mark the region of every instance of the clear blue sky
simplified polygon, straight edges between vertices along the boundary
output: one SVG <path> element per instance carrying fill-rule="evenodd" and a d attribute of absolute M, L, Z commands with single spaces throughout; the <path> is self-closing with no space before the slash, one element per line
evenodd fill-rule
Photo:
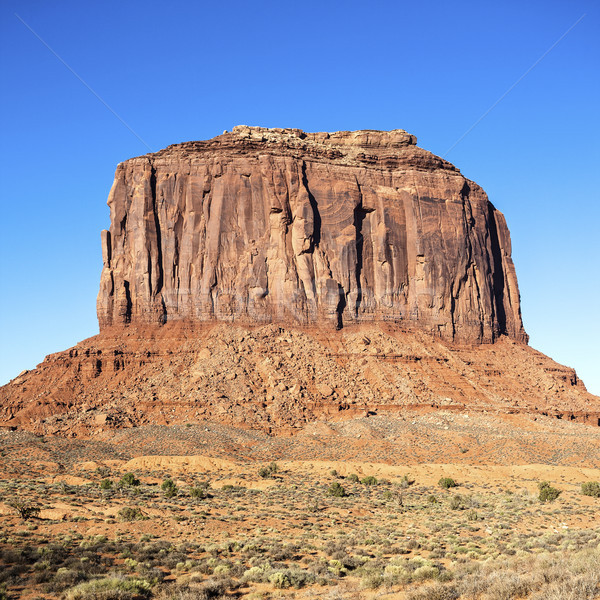
<path fill-rule="evenodd" d="M 186 2 L 4 0 L 0 6 L 2 227 L 0 239 L 1 328 L 0 384 L 40 362 L 46 354 L 61 350 L 97 333 L 95 303 L 101 267 L 100 230 L 110 225 L 106 201 L 117 162 L 149 151 L 16 17 L 15 12 L 105 100 L 153 150 L 181 141 L 210 138 L 238 124 L 301 128 L 308 131 L 403 128 L 416 135 L 421 146 L 442 156 L 584 13 L 584 17 L 502 101 L 446 156 L 468 177 L 478 182 L 508 219 L 522 298 L 524 319 L 531 345 L 562 363 L 575 367 L 592 392 L 600 395 L 600 204 L 599 200 L 600 8 L 593 0 L 506 2 L 302 1 L 262 1 Z"/>

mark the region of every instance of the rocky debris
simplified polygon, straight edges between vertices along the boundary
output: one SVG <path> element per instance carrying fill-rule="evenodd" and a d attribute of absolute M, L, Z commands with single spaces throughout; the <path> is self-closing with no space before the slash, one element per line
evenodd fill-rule
<path fill-rule="evenodd" d="M 97 306 L 100 328 L 131 323 L 161 324 L 179 320 L 189 323 L 220 321 L 337 327 L 373 321 L 403 321 L 448 340 L 473 343 L 492 342 L 504 335 L 520 341 L 528 340 L 521 321 L 519 293 L 511 254 L 510 237 L 502 214 L 495 209 L 479 186 L 463 177 L 453 165 L 416 146 L 416 138 L 403 130 L 306 133 L 300 130 L 240 126 L 211 140 L 179 144 L 119 164 L 108 202 L 111 213 L 111 230 L 102 232 L 103 268 Z"/>
<path fill-rule="evenodd" d="M 285 327 L 277 324 L 251 326 L 220 323 L 190 328 L 189 324 L 173 323 L 161 327 L 147 326 L 113 327 L 66 351 L 49 356 L 41 365 L 0 389 L 0 426 L 69 437 L 94 435 L 102 431 L 142 426 L 199 423 L 209 420 L 277 435 L 294 435 L 312 422 L 330 422 L 383 414 L 398 415 L 444 410 L 454 412 L 546 415 L 599 426 L 600 398 L 589 394 L 573 370 L 560 365 L 526 345 L 506 337 L 492 345 L 468 346 L 449 342 L 417 329 L 407 329 L 391 323 L 349 326 L 339 331 L 316 328 Z"/>

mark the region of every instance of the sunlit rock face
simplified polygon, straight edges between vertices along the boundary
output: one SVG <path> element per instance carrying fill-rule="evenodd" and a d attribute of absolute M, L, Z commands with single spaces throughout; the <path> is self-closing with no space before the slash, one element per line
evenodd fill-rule
<path fill-rule="evenodd" d="M 355 323 L 378 321 L 404 322 L 445 339 L 467 343 L 493 342 L 503 335 L 527 342 L 521 319 L 518 286 L 511 255 L 510 236 L 503 216 L 489 201 L 483 190 L 448 162 L 416 146 L 416 138 L 403 130 L 308 133 L 295 129 L 271 129 L 241 126 L 212 140 L 177 144 L 153 154 L 127 160 L 118 166 L 109 198 L 111 229 L 102 233 L 103 267 L 97 309 L 100 329 L 118 324 L 225 321 L 342 327 Z"/>

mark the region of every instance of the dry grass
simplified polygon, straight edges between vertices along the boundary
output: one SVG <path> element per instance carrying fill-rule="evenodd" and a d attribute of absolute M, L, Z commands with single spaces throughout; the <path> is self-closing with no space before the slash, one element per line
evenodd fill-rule
<path fill-rule="evenodd" d="M 280 461 L 265 479 L 258 474 L 268 463 L 214 463 L 191 460 L 186 468 L 178 458 L 170 462 L 161 457 L 137 461 L 146 468 L 133 470 L 131 462 L 77 469 L 77 475 L 34 479 L 10 478 L 0 481 L 0 580 L 9 598 L 121 599 L 148 598 L 189 600 L 207 598 L 328 598 L 429 600 L 463 598 L 494 600 L 514 598 L 594 598 L 600 581 L 600 530 L 596 521 L 599 499 L 582 495 L 579 482 L 569 480 L 569 471 L 543 471 L 554 475 L 563 492 L 553 503 L 540 502 L 536 493 L 540 478 L 528 468 L 504 480 L 494 475 L 494 469 L 457 468 L 458 491 L 439 489 L 440 472 L 452 476 L 452 465 L 397 468 L 381 465 Z M 17 500 L 42 506 L 39 518 L 24 520 L 7 503 Z M 135 487 L 122 480 L 126 470 L 141 482 Z M 348 496 L 330 495 L 335 484 L 342 485 Z M 161 485 L 166 480 L 173 481 L 173 494 L 166 494 Z"/>

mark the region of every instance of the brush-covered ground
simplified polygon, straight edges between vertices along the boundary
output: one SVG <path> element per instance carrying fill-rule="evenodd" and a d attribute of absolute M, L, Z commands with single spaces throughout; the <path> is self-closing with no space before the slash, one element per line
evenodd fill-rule
<path fill-rule="evenodd" d="M 600 598 L 600 492 L 596 428 L 548 421 L 523 423 L 510 437 L 505 430 L 511 423 L 482 415 L 463 424 L 461 415 L 417 415 L 406 420 L 377 418 L 316 425 L 295 438 L 276 438 L 211 424 L 126 430 L 86 440 L 69 440 L 15 432 L 0 432 L 0 598 L 88 600 L 174 599 L 193 600 L 232 598 L 262 600 L 280 598 L 447 600 L 588 599 Z M 549 445 L 563 444 L 552 453 L 540 443 L 540 464 L 527 453 L 537 434 Z M 415 459 L 401 443 L 402 429 L 411 427 Z M 455 445 L 448 440 L 458 419 Z M 444 462 L 441 443 L 452 449 Z"/>

